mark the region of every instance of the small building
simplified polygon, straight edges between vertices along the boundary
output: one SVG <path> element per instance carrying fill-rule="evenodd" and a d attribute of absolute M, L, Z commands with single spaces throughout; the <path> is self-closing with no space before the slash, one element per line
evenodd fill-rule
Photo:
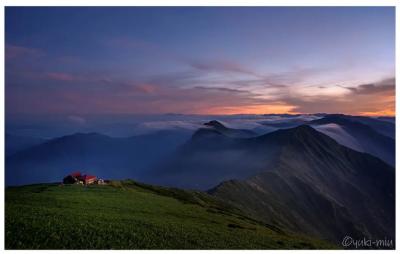
<path fill-rule="evenodd" d="M 77 179 L 72 176 L 73 175 L 69 175 L 63 178 L 63 184 L 73 184 L 77 182 Z"/>
<path fill-rule="evenodd" d="M 88 175 L 84 175 L 78 180 L 84 181 L 82 182 L 86 185 L 90 184 L 94 184 L 96 182 L 97 178 L 96 176 Z"/>
<path fill-rule="evenodd" d="M 104 180 L 102 179 L 98 179 L 97 182 L 97 184 L 102 185 L 106 184 Z"/>
<path fill-rule="evenodd" d="M 80 172 L 74 172 L 70 174 L 63 178 L 63 183 L 66 184 L 71 184 L 78 183 L 80 178 L 82 177 L 80 176 L 82 176 Z"/>
<path fill-rule="evenodd" d="M 71 176 L 76 177 L 74 178 L 78 178 L 82 176 L 80 172 L 76 171 L 78 172 L 75 172 L 71 173 Z"/>
<path fill-rule="evenodd" d="M 93 184 L 97 182 L 97 177 L 92 175 L 83 175 L 79 172 L 74 172 L 70 174 L 63 178 L 63 183 L 66 184 L 83 184 L 87 185 L 89 184 Z"/>

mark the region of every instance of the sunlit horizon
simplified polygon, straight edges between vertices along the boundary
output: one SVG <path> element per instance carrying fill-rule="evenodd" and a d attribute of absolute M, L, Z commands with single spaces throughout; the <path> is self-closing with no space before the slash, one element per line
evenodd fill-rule
<path fill-rule="evenodd" d="M 395 13 L 393 7 L 331 7 L 327 8 L 287 7 L 231 8 L 146 8 L 19 8 L 7 7 L 6 17 L 5 62 L 6 116 L 17 115 L 56 114 L 66 117 L 74 115 L 119 114 L 161 114 L 173 112 L 179 114 L 289 114 L 336 113 L 371 116 L 395 116 Z"/>

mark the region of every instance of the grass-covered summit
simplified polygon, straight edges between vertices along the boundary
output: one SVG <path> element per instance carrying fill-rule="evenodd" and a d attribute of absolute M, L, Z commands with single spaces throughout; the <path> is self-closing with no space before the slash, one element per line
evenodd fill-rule
<path fill-rule="evenodd" d="M 43 184 L 6 188 L 5 233 L 6 249 L 287 249 L 336 248 L 326 242 L 292 234 L 270 225 L 266 225 L 242 215 L 240 211 L 205 193 L 158 187 L 141 184 L 131 181 L 116 181 L 107 186 L 91 186 Z"/>

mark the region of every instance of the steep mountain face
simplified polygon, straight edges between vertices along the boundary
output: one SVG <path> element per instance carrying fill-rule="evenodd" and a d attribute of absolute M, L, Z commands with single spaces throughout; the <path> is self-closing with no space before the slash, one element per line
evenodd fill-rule
<path fill-rule="evenodd" d="M 293 230 L 321 236 L 331 240 L 341 241 L 346 234 L 355 237 L 365 236 L 374 239 L 394 238 L 395 198 L 395 186 L 394 169 L 380 160 L 367 154 L 360 153 L 340 145 L 332 139 L 314 130 L 310 127 L 302 126 L 297 128 L 285 131 L 281 131 L 254 140 L 266 145 L 279 141 L 281 147 L 278 159 L 265 170 L 243 181 L 231 181 L 221 184 L 209 192 L 214 195 L 237 204 L 242 209 L 271 223 L 277 223 Z"/>
<path fill-rule="evenodd" d="M 6 185 L 17 185 L 44 182 L 50 182 L 59 181 L 67 174 L 77 170 L 96 175 L 98 177 L 115 179 L 126 178 L 132 178 L 141 179 L 148 169 L 174 152 L 178 146 L 184 143 L 190 136 L 191 132 L 173 131 L 161 131 L 156 133 L 125 138 L 115 138 L 96 133 L 70 135 L 48 141 L 44 143 L 22 151 L 6 158 Z"/>
<path fill-rule="evenodd" d="M 368 154 L 358 152 L 341 145 L 331 138 L 307 126 L 302 125 L 296 128 L 281 130 L 258 137 L 246 139 L 233 139 L 211 130 L 200 130 L 181 150 L 179 156 L 163 169 L 164 174 L 160 175 L 159 183 L 187 188 L 204 189 L 217 184 L 222 180 L 223 182 L 209 191 L 213 195 L 230 202 L 249 214 L 274 225 L 278 225 L 292 230 L 340 242 L 346 234 L 355 237 L 365 236 L 374 239 L 394 237 L 394 216 L 395 200 L 394 169 L 383 161 Z"/>
<path fill-rule="evenodd" d="M 234 178 L 250 177 L 252 173 L 257 172 L 257 167 L 252 167 L 250 162 L 242 160 L 243 157 L 251 156 L 251 154 L 239 145 L 243 141 L 249 136 L 256 136 L 254 132 L 246 130 L 236 129 L 226 127 L 218 121 L 210 121 L 204 125 L 208 127 L 198 129 L 192 136 L 192 138 L 181 147 L 178 150 L 173 156 L 162 165 L 152 170 L 143 181 L 150 183 L 176 187 L 205 190 L 210 188 L 222 181 Z"/>
<path fill-rule="evenodd" d="M 365 119 L 358 117 L 353 119 L 349 117 L 331 115 L 308 123 L 319 131 L 333 138 L 341 144 L 361 152 L 365 152 L 375 156 L 383 160 L 394 167 L 395 164 L 395 140 L 387 136 L 381 134 L 373 128 L 366 124 L 357 121 L 356 119 Z"/>
<path fill-rule="evenodd" d="M 213 187 L 222 181 L 233 179 L 243 179 L 251 176 L 260 171 L 269 161 L 275 157 L 275 147 L 270 146 L 268 149 L 263 149 L 263 155 L 250 149 L 247 144 L 250 139 L 242 138 L 231 138 L 226 133 L 213 128 L 201 128 L 195 132 L 190 140 L 183 145 L 169 161 L 154 170 L 145 181 L 150 183 L 190 189 L 206 190 Z"/>

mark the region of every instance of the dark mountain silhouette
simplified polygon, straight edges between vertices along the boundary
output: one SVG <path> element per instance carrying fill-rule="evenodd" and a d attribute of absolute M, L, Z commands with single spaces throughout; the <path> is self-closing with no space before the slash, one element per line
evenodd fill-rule
<path fill-rule="evenodd" d="M 363 116 L 355 116 L 340 114 L 331 114 L 324 117 L 329 118 L 333 118 L 347 120 L 354 122 L 358 122 L 367 125 L 377 132 L 390 138 L 395 139 L 395 126 L 394 117 L 381 117 L 375 118 Z"/>
<path fill-rule="evenodd" d="M 250 161 L 251 151 L 248 151 L 246 146 L 240 146 L 244 142 L 245 144 L 248 139 L 244 138 L 233 138 L 227 135 L 226 132 L 213 128 L 200 128 L 193 134 L 191 139 L 178 149 L 175 155 L 171 157 L 167 163 L 154 170 L 145 181 L 155 184 L 186 188 L 205 190 L 214 186 L 222 181 L 237 178 L 247 177 L 258 171 L 258 167 L 252 167 L 252 163 L 257 164 L 259 160 L 258 154 Z M 262 158 L 266 158 L 265 154 Z"/>
<path fill-rule="evenodd" d="M 211 121 L 203 124 L 206 126 L 219 133 L 229 137 L 238 138 L 242 138 L 253 137 L 257 135 L 256 133 L 250 130 L 243 129 L 239 129 L 229 128 L 224 125 L 218 121 L 214 120 Z"/>
<path fill-rule="evenodd" d="M 378 120 L 389 122 L 394 124 L 395 122 L 395 117 L 377 117 Z"/>
<path fill-rule="evenodd" d="M 361 152 L 365 152 L 375 156 L 394 166 L 395 162 L 395 140 L 378 132 L 373 128 L 366 124 L 357 121 L 359 118 L 336 115 L 330 115 L 323 118 L 309 122 L 310 125 L 316 126 L 317 129 L 327 135 L 333 138 L 340 143 L 353 149 Z M 342 127 L 339 129 L 334 126 L 329 126 L 329 124 L 334 124 Z"/>
<path fill-rule="evenodd" d="M 341 145 L 333 139 L 309 126 L 303 125 L 295 128 L 276 131 L 262 136 L 246 139 L 233 139 L 216 132 L 202 130 L 194 135 L 192 139 L 184 145 L 175 158 L 167 167 L 159 171 L 158 183 L 186 188 L 205 189 L 222 182 L 217 187 L 210 189 L 210 193 L 237 206 L 248 213 L 270 224 L 282 226 L 291 230 L 324 238 L 339 242 L 347 235 L 377 239 L 394 238 L 394 212 L 395 204 L 394 169 L 380 159 L 365 153 L 358 152 Z"/>
<path fill-rule="evenodd" d="M 395 139 L 395 118 L 391 118 L 391 119 L 392 120 L 388 121 L 389 118 L 376 118 L 357 116 L 351 116 L 352 120 L 353 119 L 369 126 L 379 133 L 381 134 L 389 137 Z"/>
<path fill-rule="evenodd" d="M 175 151 L 177 147 L 185 142 L 190 136 L 191 132 L 177 131 L 162 131 L 151 134 L 122 138 L 116 138 L 96 133 L 79 133 L 50 140 L 44 143 L 19 152 L 6 158 L 6 185 L 16 185 L 43 182 L 59 181 L 64 176 L 72 171 L 83 171 L 101 177 L 106 178 L 117 179 L 130 177 L 140 179 L 150 167 L 152 167 Z"/>
<path fill-rule="evenodd" d="M 278 121 L 264 121 L 260 123 L 262 124 L 269 127 L 273 127 L 278 129 L 285 128 L 291 128 L 299 126 L 304 124 L 310 121 L 302 118 L 293 117 L 291 118 L 285 119 Z"/>

